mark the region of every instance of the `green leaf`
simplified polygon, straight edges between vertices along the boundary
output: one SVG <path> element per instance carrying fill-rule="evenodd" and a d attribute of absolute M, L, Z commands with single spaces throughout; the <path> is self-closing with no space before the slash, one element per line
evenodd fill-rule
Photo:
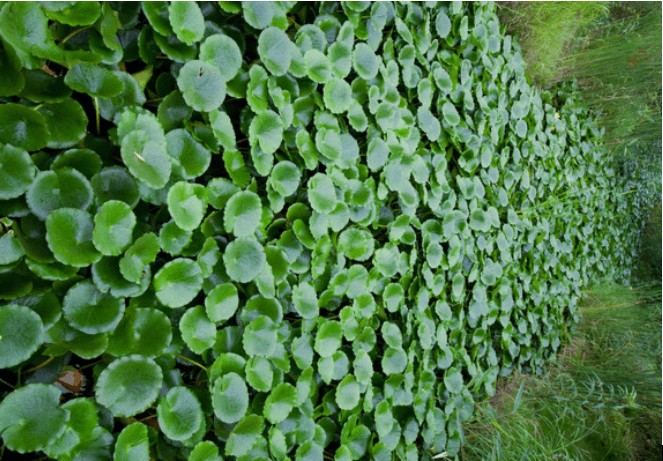
<path fill-rule="evenodd" d="M 302 176 L 301 172 L 294 163 L 287 161 L 281 161 L 274 166 L 270 175 L 270 184 L 279 194 L 285 197 L 292 195 L 296 192 Z"/>
<path fill-rule="evenodd" d="M 178 441 L 183 441 L 188 439 L 198 431 L 204 422 L 204 416 L 201 405 L 197 397 L 189 388 L 182 386 L 177 386 L 170 389 L 166 395 L 160 399 L 157 408 L 157 415 L 160 430 L 170 439 Z"/>
<path fill-rule="evenodd" d="M 90 184 L 94 192 L 95 197 L 98 204 L 102 204 L 107 201 L 112 200 L 119 200 L 123 201 L 133 208 L 138 204 L 140 197 L 137 184 L 134 179 L 124 167 L 117 166 L 102 169 L 99 173 L 95 174 L 90 180 Z"/>
<path fill-rule="evenodd" d="M 381 362 L 382 366 L 383 372 L 388 375 L 402 373 L 405 369 L 408 362 L 408 358 L 406 352 L 401 348 L 396 348 L 388 347 L 385 351 Z"/>
<path fill-rule="evenodd" d="M 46 16 L 55 21 L 72 26 L 83 25 L 90 25 L 95 23 L 101 14 L 101 8 L 98 2 L 94 1 L 90 2 L 43 2 L 42 7 Z"/>
<path fill-rule="evenodd" d="M 192 231 L 200 226 L 207 209 L 207 190 L 203 185 L 190 183 L 183 181 L 179 181 L 170 188 L 167 199 L 168 209 L 176 224 L 182 229 L 188 231 Z"/>
<path fill-rule="evenodd" d="M 145 411 L 157 398 L 162 386 L 163 376 L 161 368 L 151 359 L 136 355 L 117 359 L 101 372 L 95 386 L 95 394 L 97 402 L 109 409 L 115 417 L 130 417 Z"/>
<path fill-rule="evenodd" d="M 25 255 L 25 252 L 19 240 L 12 234 L 8 233 L 0 237 L 0 266 L 12 264 L 17 261 Z"/>
<path fill-rule="evenodd" d="M 440 10 L 437 15 L 436 22 L 436 27 L 437 33 L 440 39 L 443 39 L 447 37 L 451 30 L 451 22 L 449 18 L 444 11 Z"/>
<path fill-rule="evenodd" d="M 360 42 L 355 47 L 353 53 L 353 66 L 358 75 L 365 80 L 371 80 L 377 75 L 379 66 L 380 59 L 366 43 Z"/>
<path fill-rule="evenodd" d="M 114 297 L 109 294 L 100 292 L 90 279 L 86 279 L 76 284 L 68 290 L 62 305 L 64 317 L 70 325 L 78 330 L 90 335 L 108 332 L 114 330 L 121 320 L 125 309 L 125 303 L 124 299 Z"/>
<path fill-rule="evenodd" d="M 212 64 L 206 61 L 196 60 L 190 60 L 180 70 L 177 80 L 178 87 L 182 92 L 184 99 L 189 106 L 195 110 L 201 112 L 210 112 L 219 108 L 225 99 L 226 93 L 226 82 L 219 68 Z"/>
<path fill-rule="evenodd" d="M 322 357 L 330 357 L 340 348 L 342 340 L 342 327 L 340 323 L 336 321 L 325 320 L 317 331 L 314 346 L 315 351 Z"/>
<path fill-rule="evenodd" d="M 248 390 L 244 379 L 236 373 L 230 372 L 215 380 L 212 392 L 212 401 L 216 417 L 222 421 L 229 424 L 239 422 L 244 416 L 248 408 L 249 402 Z"/>
<path fill-rule="evenodd" d="M 152 233 L 147 233 L 136 240 L 126 251 L 119 263 L 119 268 L 123 277 L 132 282 L 138 283 L 142 277 L 142 273 L 146 265 L 153 263 L 160 250 L 158 237 Z"/>
<path fill-rule="evenodd" d="M 231 120 L 227 113 L 220 111 L 213 111 L 209 113 L 211 127 L 215 137 L 224 149 L 228 150 L 232 150 L 236 149 L 236 138 L 234 129 Z"/>
<path fill-rule="evenodd" d="M 527 136 L 528 130 L 528 126 L 526 121 L 524 120 L 519 120 L 516 125 L 516 131 L 517 135 L 521 138 L 526 138 Z"/>
<path fill-rule="evenodd" d="M 95 226 L 93 233 L 93 242 L 96 248 L 104 255 L 120 255 L 131 243 L 133 230 L 136 224 L 136 218 L 131 208 L 125 203 L 114 199 L 103 204 L 99 209 L 94 218 Z"/>
<path fill-rule="evenodd" d="M 200 59 L 208 62 L 214 65 L 219 69 L 224 80 L 228 82 L 234 78 L 241 67 L 243 60 L 240 49 L 235 40 L 224 34 L 217 34 L 207 37 L 200 47 Z"/>
<path fill-rule="evenodd" d="M 172 130 L 181 126 L 185 120 L 189 120 L 193 112 L 193 111 L 186 103 L 182 95 L 182 92 L 178 90 L 174 90 L 163 99 L 163 100 L 159 105 L 157 111 L 157 117 L 163 128 L 166 131 Z"/>
<path fill-rule="evenodd" d="M 388 401 L 381 401 L 376 407 L 374 415 L 376 426 L 376 431 L 381 439 L 386 437 L 392 430 L 393 427 L 396 422 L 393 417 L 391 406 Z"/>
<path fill-rule="evenodd" d="M 444 377 L 443 381 L 446 388 L 450 393 L 456 394 L 460 394 L 464 388 L 464 384 L 462 374 L 460 369 L 456 368 L 450 368 L 444 371 Z"/>
<path fill-rule="evenodd" d="M 308 283 L 304 282 L 293 288 L 292 297 L 295 308 L 300 315 L 301 316 L 306 319 L 313 319 L 317 318 L 319 314 L 318 297 L 314 287 Z"/>
<path fill-rule="evenodd" d="M 264 315 L 260 315 L 250 322 L 245 328 L 243 338 L 243 343 L 244 349 L 249 356 L 262 356 L 269 357 L 275 352 L 277 345 L 277 338 L 278 326 L 268 317 Z"/>
<path fill-rule="evenodd" d="M 121 149 L 122 160 L 134 177 L 143 182 L 149 187 L 155 189 L 161 189 L 167 184 L 171 173 L 171 162 L 167 153 L 164 145 L 158 142 L 151 140 L 149 135 L 145 131 L 139 130 L 131 132 L 123 138 Z"/>
<path fill-rule="evenodd" d="M 30 156 L 25 150 L 9 145 L 2 145 L 0 148 L 0 199 L 4 200 L 16 198 L 26 192 L 32 183 L 36 173 L 36 168 Z M 3 106 L 0 106 L 1 111 Z"/>
<path fill-rule="evenodd" d="M 21 149 L 28 151 L 34 151 L 45 147 L 49 141 L 50 137 L 50 133 L 45 118 L 38 112 L 33 109 L 20 104 L 8 103 L 0 105 L 0 143 L 9 144 Z"/>
<path fill-rule="evenodd" d="M 267 69 L 271 73 L 278 76 L 283 75 L 288 71 L 291 61 L 291 53 L 290 49 L 291 43 L 289 38 L 284 31 L 276 27 L 268 27 L 261 32 L 258 38 L 258 53 L 263 63 Z"/>
<path fill-rule="evenodd" d="M 186 310 L 180 321 L 179 327 L 183 339 L 187 346 L 196 354 L 201 354 L 212 347 L 216 340 L 216 326 L 207 316 L 203 306 L 196 306 Z"/>
<path fill-rule="evenodd" d="M 389 149 L 385 141 L 378 137 L 374 137 L 368 145 L 367 156 L 367 166 L 372 171 L 378 171 L 386 164 L 390 154 Z"/>
<path fill-rule="evenodd" d="M 398 271 L 400 258 L 400 254 L 397 249 L 393 244 L 389 243 L 384 247 L 376 250 L 373 258 L 375 266 L 379 272 L 381 274 L 386 277 L 393 277 Z"/>
<path fill-rule="evenodd" d="M 274 374 L 270 360 L 264 357 L 255 356 L 251 358 L 247 361 L 245 370 L 247 382 L 255 389 L 260 392 L 268 392 L 272 387 L 274 376 Z"/>
<path fill-rule="evenodd" d="M 288 417 L 293 408 L 297 404 L 296 391 L 292 384 L 284 383 L 275 387 L 270 393 L 265 401 L 264 410 L 264 416 L 270 423 L 275 424 L 282 422 Z"/>
<path fill-rule="evenodd" d="M 5 446 L 11 450 L 21 453 L 40 451 L 56 441 L 64 432 L 70 417 L 70 412 L 59 407 L 60 391 L 54 386 L 43 384 L 29 384 L 10 393 L 0 403 L 0 430 Z"/>
<path fill-rule="evenodd" d="M 400 348 L 402 345 L 402 334 L 399 328 L 395 323 L 389 322 L 384 322 L 381 327 L 381 331 L 383 338 L 390 348 Z"/>
<path fill-rule="evenodd" d="M 400 306 L 404 298 L 404 292 L 403 287 L 399 284 L 393 283 L 389 283 L 385 288 L 383 295 L 383 299 L 385 302 L 387 309 L 391 312 L 396 312 Z"/>
<path fill-rule="evenodd" d="M 231 283 L 226 283 L 215 286 L 208 294 L 205 300 L 205 306 L 207 315 L 209 319 L 215 322 L 224 322 L 230 319 L 237 311 L 239 304 L 238 292 L 236 286 Z"/>
<path fill-rule="evenodd" d="M 134 337 L 137 338 L 130 353 L 148 357 L 157 357 L 170 345 L 172 338 L 171 324 L 169 318 L 161 311 L 154 308 L 136 308 L 132 313 Z"/>
<path fill-rule="evenodd" d="M 264 249 L 256 239 L 249 237 L 239 237 L 233 241 L 227 246 L 223 256 L 223 260 L 226 267 L 226 271 L 229 277 L 234 281 L 242 283 L 248 283 L 258 276 L 266 261 Z"/>
<path fill-rule="evenodd" d="M 205 21 L 199 6 L 194 2 L 189 2 L 173 1 L 168 8 L 170 24 L 178 39 L 189 45 L 202 39 L 205 31 Z"/>
<path fill-rule="evenodd" d="M 84 211 L 71 208 L 60 208 L 50 213 L 46 221 L 46 241 L 50 250 L 58 261 L 64 264 L 76 267 L 86 267 L 100 260 L 102 256 L 95 247 L 93 243 L 93 235 L 94 223 L 91 215 Z"/>
<path fill-rule="evenodd" d="M 460 122 L 460 117 L 453 103 L 449 102 L 445 102 L 442 108 L 443 116 L 445 121 L 451 126 L 457 126 Z"/>
<path fill-rule="evenodd" d="M 363 261 L 367 260 L 373 253 L 375 241 L 369 232 L 355 227 L 349 227 L 340 234 L 338 242 L 338 249 L 343 255 L 352 260 Z"/>
<path fill-rule="evenodd" d="M 121 79 L 110 71 L 94 64 L 84 63 L 76 64 L 76 65 L 67 72 L 64 81 L 66 85 L 75 91 L 87 94 L 95 98 L 110 98 L 116 96 L 124 90 L 124 84 Z"/>
<path fill-rule="evenodd" d="M 11 304 L 9 305 L 0 307 L 0 369 L 12 367 L 21 363 L 28 359 L 39 347 L 43 343 L 44 330 L 44 326 L 39 315 L 31 309 L 21 305 Z"/>
<path fill-rule="evenodd" d="M 295 461 L 318 461 L 324 458 L 324 450 L 322 446 L 312 440 L 308 440 L 300 445 L 295 454 Z"/>
<path fill-rule="evenodd" d="M 63 168 L 53 171 L 45 171 L 39 173 L 25 195 L 27 203 L 33 213 L 42 220 L 46 220 L 53 211 L 63 208 L 85 210 L 89 208 L 93 201 L 93 191 L 86 177 L 72 168 Z"/>
<path fill-rule="evenodd" d="M 182 254 L 183 250 L 191 243 L 193 232 L 181 229 L 174 221 L 170 221 L 162 226 L 159 235 L 159 242 L 163 251 L 174 256 Z"/>
<path fill-rule="evenodd" d="M 417 115 L 419 126 L 424 132 L 431 142 L 437 141 L 441 133 L 441 125 L 438 119 L 431 113 L 429 109 L 423 107 L 419 107 Z"/>
<path fill-rule="evenodd" d="M 253 236 L 260 225 L 260 221 L 262 216 L 262 205 L 259 196 L 253 192 L 247 191 L 241 191 L 234 194 L 228 201 L 225 206 L 224 213 L 224 225 L 227 232 L 231 232 L 238 237 L 249 237 Z"/>
<path fill-rule="evenodd" d="M 20 72 L 21 68 L 21 63 L 13 47 L 9 43 L 0 41 L 0 68 L 4 69 L 0 76 L 0 95 L 2 97 L 15 95 L 22 91 L 25 86 L 25 76 Z"/>
<path fill-rule="evenodd" d="M 336 402 L 341 410 L 352 410 L 359 404 L 360 396 L 361 396 L 360 387 L 354 375 L 346 375 L 335 390 L 335 396 Z"/>
<path fill-rule="evenodd" d="M 336 193 L 333 182 L 327 174 L 317 173 L 312 177 L 310 178 L 307 184 L 308 194 L 308 198 L 312 208 L 319 213 L 328 214 L 334 211 L 337 201 Z"/>
<path fill-rule="evenodd" d="M 207 170 L 211 162 L 211 152 L 200 143 L 196 141 L 190 133 L 183 129 L 176 129 L 169 132 L 166 136 L 167 148 L 167 152 L 176 165 L 181 166 L 180 173 L 184 179 L 194 179 L 204 174 Z"/>
<path fill-rule="evenodd" d="M 55 46 L 48 27 L 48 19 L 38 4 L 34 2 L 12 2 L 3 5 L 0 15 L 0 34 L 2 38 L 11 44 L 24 67 L 31 69 L 37 69 L 44 65 L 46 55 L 59 58 L 61 50 Z"/>
<path fill-rule="evenodd" d="M 164 36 L 168 36 L 174 34 L 174 32 L 171 26 L 169 18 L 169 2 L 163 1 L 156 1 L 152 2 L 145 2 L 141 4 L 144 13 L 150 23 L 156 32 Z"/>
<path fill-rule="evenodd" d="M 197 443 L 193 450 L 189 456 L 187 461 L 223 461 L 219 453 L 219 447 L 214 443 L 210 441 L 202 441 Z"/>
<path fill-rule="evenodd" d="M 114 456 L 114 461 L 147 461 L 150 459 L 148 433 L 147 427 L 139 422 L 135 422 L 123 428 L 119 434 L 115 445 Z"/>
<path fill-rule="evenodd" d="M 181 307 L 186 305 L 194 299 L 202 287 L 202 272 L 199 265 L 190 259 L 184 258 L 179 258 L 166 263 L 155 275 L 153 284 L 158 300 L 166 306 L 173 308 Z"/>
<path fill-rule="evenodd" d="M 349 84 L 344 80 L 340 78 L 333 78 L 324 84 L 323 97 L 326 108 L 335 114 L 346 112 L 350 109 L 353 99 L 352 90 Z"/>
<path fill-rule="evenodd" d="M 68 98 L 61 102 L 41 105 L 37 110 L 44 118 L 51 136 L 49 141 L 46 147 L 59 149 L 71 147 L 75 145 L 85 137 L 87 131 L 88 119 L 82 106 L 76 101 L 70 98 Z"/>
<path fill-rule="evenodd" d="M 305 52 L 304 58 L 307 75 L 313 81 L 317 83 L 327 83 L 332 77 L 332 69 L 331 64 L 327 56 L 317 49 L 311 49 Z"/>
<path fill-rule="evenodd" d="M 478 208 L 471 212 L 470 217 L 469 224 L 470 228 L 476 231 L 484 232 L 488 232 L 490 230 L 491 226 L 484 210 Z"/>
<path fill-rule="evenodd" d="M 283 123 L 281 118 L 274 112 L 270 110 L 265 110 L 254 117 L 249 127 L 249 141 L 252 146 L 258 144 L 265 154 L 272 154 L 277 151 L 280 146 L 283 139 Z"/>
<path fill-rule="evenodd" d="M 226 443 L 225 452 L 226 456 L 235 456 L 239 457 L 244 456 L 253 448 L 261 437 L 264 427 L 264 420 L 261 416 L 250 414 L 243 418 L 233 429 Z"/>

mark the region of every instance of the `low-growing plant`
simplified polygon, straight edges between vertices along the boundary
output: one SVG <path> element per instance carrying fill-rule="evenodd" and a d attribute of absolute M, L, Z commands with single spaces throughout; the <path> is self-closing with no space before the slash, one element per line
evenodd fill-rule
<path fill-rule="evenodd" d="M 527 84 L 518 45 L 501 33 L 493 4 L 229 2 L 5 2 L 0 10 L 2 78 L 0 100 L 0 345 L 0 430 L 6 454 L 42 452 L 59 461 L 78 459 L 148 460 L 289 459 L 301 460 L 430 459 L 442 452 L 454 457 L 464 439 L 462 424 L 473 416 L 475 398 L 493 393 L 497 377 L 518 370 L 540 372 L 576 323 L 582 281 L 598 277 L 629 278 L 635 236 L 614 217 L 635 205 L 597 146 L 602 138 L 572 83 L 544 93 Z M 80 385 L 61 395 L 63 373 L 75 373 Z M 525 213 L 545 203 L 545 213 Z"/>

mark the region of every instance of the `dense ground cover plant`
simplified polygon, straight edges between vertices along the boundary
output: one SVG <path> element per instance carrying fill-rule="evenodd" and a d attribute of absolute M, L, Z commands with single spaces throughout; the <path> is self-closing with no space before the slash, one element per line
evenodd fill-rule
<path fill-rule="evenodd" d="M 442 451 L 453 457 L 463 440 L 462 422 L 472 417 L 475 397 L 493 393 L 496 377 L 516 370 L 540 371 L 576 322 L 581 282 L 598 276 L 629 278 L 633 239 L 618 229 L 612 213 L 629 207 L 630 192 L 619 192 L 611 168 L 595 145 L 602 137 L 571 85 L 544 93 L 528 86 L 517 44 L 501 34 L 493 4 L 293 3 L 9 3 L 0 10 L 3 80 L 0 109 L 0 259 L 0 386 L 0 434 L 8 452 L 42 452 L 54 459 L 252 459 L 428 459 Z"/>

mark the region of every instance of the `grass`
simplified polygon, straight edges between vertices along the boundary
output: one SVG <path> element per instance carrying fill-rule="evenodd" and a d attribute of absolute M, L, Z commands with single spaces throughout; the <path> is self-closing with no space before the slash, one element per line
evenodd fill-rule
<path fill-rule="evenodd" d="M 655 282 L 628 287 L 605 282 L 584 291 L 580 309 L 582 318 L 569 343 L 543 375 L 525 375 L 517 373 L 499 380 L 494 397 L 477 404 L 480 410 L 464 427 L 466 442 L 459 456 L 460 461 L 562 460 L 639 461 L 660 460 L 663 455 L 661 447 L 661 217 L 660 190 L 648 191 L 659 199 L 642 234 L 641 263 L 635 278 Z M 618 165 L 650 170 L 659 175 L 661 168 L 661 3 L 655 2 L 497 2 L 500 19 L 507 32 L 517 37 L 533 83 L 542 88 L 577 77 L 582 92 L 605 131 L 606 148 Z"/>
<path fill-rule="evenodd" d="M 660 323 L 661 309 L 660 286 L 645 286 L 635 289 L 613 285 L 603 285 L 587 291 L 581 307 L 583 318 L 573 339 L 543 376 L 515 374 L 501 380 L 493 397 L 479 404 L 481 412 L 464 427 L 466 443 L 459 459 L 463 461 L 560 460 L 640 461 L 661 459 L 661 336 Z"/>
<path fill-rule="evenodd" d="M 577 79 L 583 95 L 598 119 L 599 126 L 605 128 L 605 145 L 618 157 L 622 156 L 628 145 L 635 142 L 650 143 L 661 139 L 661 2 L 497 2 L 500 19 L 507 33 L 513 34 L 518 40 L 533 83 L 542 88 L 566 80 Z M 660 149 L 655 159 L 646 159 L 648 165 L 661 163 Z"/>

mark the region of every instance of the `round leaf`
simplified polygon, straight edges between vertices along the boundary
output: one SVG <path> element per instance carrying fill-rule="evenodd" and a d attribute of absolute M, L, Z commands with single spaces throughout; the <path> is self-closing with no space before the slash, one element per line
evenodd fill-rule
<path fill-rule="evenodd" d="M 366 261 L 373 253 L 375 241 L 369 232 L 355 227 L 352 227 L 345 230 L 340 234 L 338 242 L 338 248 L 347 258 L 359 261 Z"/>
<path fill-rule="evenodd" d="M 165 148 L 161 143 L 151 140 L 148 134 L 144 131 L 140 130 L 136 130 L 131 132 L 123 138 L 121 149 L 122 160 L 134 177 L 145 183 L 149 187 L 155 189 L 161 189 L 167 184 L 170 177 L 171 169 L 171 162 Z"/>
<path fill-rule="evenodd" d="M 19 364 L 28 359 L 39 347 L 43 341 L 44 326 L 40 317 L 36 312 L 29 308 L 21 305 L 11 304 L 9 305 L 0 307 L 0 368 L 9 368 Z"/>
<path fill-rule="evenodd" d="M 181 167 L 181 174 L 184 179 L 194 179 L 204 174 L 207 170 L 211 162 L 211 153 L 201 144 L 194 139 L 190 133 L 183 129 L 176 129 L 169 132 L 166 136 L 167 148 L 167 152 L 172 159 Z"/>
<path fill-rule="evenodd" d="M 313 319 L 317 318 L 319 314 L 318 297 L 314 287 L 308 283 L 304 282 L 293 288 L 292 299 L 298 313 L 305 319 Z"/>
<path fill-rule="evenodd" d="M 353 101 L 351 86 L 344 80 L 339 78 L 335 78 L 324 84 L 323 95 L 325 105 L 332 113 L 337 114 L 348 111 Z"/>
<path fill-rule="evenodd" d="M 290 67 L 291 59 L 290 47 L 291 43 L 285 32 L 278 28 L 274 27 L 268 27 L 261 32 L 258 41 L 258 52 L 261 59 L 266 68 L 274 75 L 282 75 L 286 73 Z"/>
<path fill-rule="evenodd" d="M 136 355 L 117 359 L 101 372 L 95 387 L 95 393 L 97 401 L 109 409 L 115 416 L 128 417 L 141 413 L 149 407 L 157 398 L 162 386 L 163 376 L 161 368 L 151 359 Z"/>
<path fill-rule="evenodd" d="M 154 278 L 153 284 L 158 300 L 166 306 L 173 308 L 181 307 L 187 304 L 193 300 L 201 289 L 203 280 L 201 268 L 196 262 L 186 258 L 178 258 L 167 263 L 157 272 Z"/>
<path fill-rule="evenodd" d="M 353 66 L 358 75 L 365 80 L 371 80 L 377 75 L 379 67 L 379 59 L 370 47 L 365 43 L 361 42 L 356 45 L 353 52 Z"/>
<path fill-rule="evenodd" d="M 18 197 L 25 193 L 31 185 L 36 173 L 36 169 L 34 164 L 28 153 L 24 150 L 10 145 L 4 145 L 0 147 L 0 200 L 6 200 Z"/>
<path fill-rule="evenodd" d="M 54 171 L 43 171 L 38 174 L 26 194 L 26 201 L 32 212 L 42 220 L 46 220 L 53 211 L 62 208 L 85 210 L 93 203 L 93 191 L 89 182 L 83 174 L 71 168 L 62 168 Z"/>
<path fill-rule="evenodd" d="M 176 1 L 171 3 L 168 9 L 170 23 L 174 32 L 177 36 L 177 38 L 188 45 L 201 40 L 205 31 L 205 21 L 199 6 L 194 2 L 186 2 Z"/>
<path fill-rule="evenodd" d="M 266 399 L 264 409 L 264 415 L 267 420 L 273 424 L 279 423 L 286 419 L 297 402 L 296 390 L 291 384 L 283 383 L 274 388 Z"/>
<path fill-rule="evenodd" d="M 295 164 L 289 161 L 281 161 L 274 166 L 270 175 L 270 182 L 273 188 L 281 195 L 285 197 L 289 196 L 295 193 L 299 185 L 302 176 L 300 171 Z"/>
<path fill-rule="evenodd" d="M 104 255 L 120 255 L 131 243 L 133 230 L 136 224 L 136 218 L 131 208 L 125 202 L 114 200 L 103 203 L 94 218 L 95 226 L 93 233 L 93 242 L 96 248 Z"/>
<path fill-rule="evenodd" d="M 119 434 L 115 445 L 114 456 L 114 461 L 146 461 L 150 459 L 149 452 L 149 444 L 147 427 L 139 422 L 135 422 L 125 427 Z"/>
<path fill-rule="evenodd" d="M 332 213 L 336 207 L 337 199 L 334 185 L 329 176 L 322 173 L 317 173 L 312 177 L 310 178 L 307 184 L 308 194 L 308 198 L 312 208 L 319 213 L 326 214 Z"/>
<path fill-rule="evenodd" d="M 274 376 L 274 374 L 271 363 L 266 357 L 255 356 L 247 361 L 245 370 L 247 382 L 255 389 L 260 392 L 267 392 L 271 389 Z"/>
<path fill-rule="evenodd" d="M 454 104 L 450 102 L 445 102 L 442 108 L 444 119 L 450 126 L 457 126 L 460 122 L 460 117 Z"/>
<path fill-rule="evenodd" d="M 203 441 L 196 444 L 196 445 L 191 453 L 188 458 L 188 461 L 223 461 L 219 454 L 219 447 L 214 443 L 210 441 Z"/>
<path fill-rule="evenodd" d="M 187 310 L 181 318 L 179 327 L 184 341 L 191 350 L 197 354 L 201 354 L 213 346 L 216 339 L 216 326 L 208 318 L 202 306 L 197 306 Z"/>
<path fill-rule="evenodd" d="M 207 190 L 203 185 L 180 181 L 170 188 L 167 199 L 168 209 L 176 224 L 183 230 L 192 231 L 199 227 L 205 214 L 207 207 Z"/>
<path fill-rule="evenodd" d="M 188 105 L 196 111 L 205 112 L 210 112 L 219 108 L 225 99 L 226 91 L 226 82 L 218 67 L 206 61 L 196 60 L 188 61 L 181 69 L 177 81 L 178 87 L 182 92 L 184 99 Z"/>
<path fill-rule="evenodd" d="M 360 387 L 354 375 L 346 375 L 337 387 L 335 392 L 336 402 L 341 410 L 353 410 L 358 404 L 361 396 Z"/>
<path fill-rule="evenodd" d="M 87 130 L 88 120 L 83 108 L 78 102 L 70 98 L 68 98 L 61 102 L 41 105 L 37 110 L 44 118 L 51 135 L 47 145 L 48 148 L 62 149 L 74 146 L 85 137 Z"/>
<path fill-rule="evenodd" d="M 205 300 L 205 306 L 207 315 L 209 319 L 215 322 L 224 322 L 230 319 L 236 312 L 239 305 L 238 291 L 235 285 L 231 283 L 217 285 L 209 292 Z"/>
<path fill-rule="evenodd" d="M 340 323 L 336 321 L 325 321 L 317 332 L 314 347 L 316 351 L 322 357 L 331 357 L 338 349 L 341 345 L 342 339 L 342 327 Z"/>
<path fill-rule="evenodd" d="M 186 387 L 181 386 L 177 386 L 170 389 L 166 395 L 159 402 L 157 408 L 157 412 L 159 427 L 167 437 L 173 440 L 182 441 L 188 439 L 199 430 L 204 421 L 204 417 L 200 403 L 198 399 L 192 391 Z"/>
<path fill-rule="evenodd" d="M 265 154 L 272 154 L 277 151 L 280 146 L 283 139 L 283 123 L 281 118 L 274 112 L 270 110 L 265 110 L 254 117 L 249 127 L 249 139 L 252 146 L 258 143 L 260 147 Z"/>
<path fill-rule="evenodd" d="M 95 98 L 111 98 L 121 93 L 124 89 L 124 85 L 121 79 L 110 71 L 100 66 L 88 63 L 81 63 L 76 65 L 67 72 L 64 80 L 65 84 L 75 91 L 88 94 Z"/>
<path fill-rule="evenodd" d="M 212 394 L 212 399 L 214 410 L 214 414 L 222 421 L 229 424 L 238 422 L 243 418 L 248 408 L 249 400 L 248 390 L 245 381 L 237 373 L 231 372 L 219 378 L 214 383 Z"/>
<path fill-rule="evenodd" d="M 54 386 L 43 384 L 29 384 L 10 393 L 0 403 L 0 431 L 5 445 L 11 450 L 21 453 L 40 451 L 54 442 L 64 433 L 70 415 L 68 411 L 59 407 L 60 391 Z"/>
<path fill-rule="evenodd" d="M 85 211 L 69 208 L 61 208 L 52 212 L 46 220 L 46 240 L 49 248 L 57 260 L 64 264 L 76 267 L 86 267 L 100 260 L 102 256 L 95 247 L 93 243 L 93 235 L 94 223 L 91 215 Z"/>
<path fill-rule="evenodd" d="M 245 328 L 243 338 L 243 343 L 244 349 L 249 356 L 263 356 L 268 357 L 272 355 L 276 349 L 277 345 L 277 326 L 270 318 L 265 315 L 260 315 L 250 322 Z"/>
<path fill-rule="evenodd" d="M 100 292 L 90 279 L 78 283 L 68 290 L 62 305 L 64 316 L 69 324 L 78 330 L 90 335 L 108 332 L 114 330 L 121 320 L 125 309 L 125 301 L 121 298 L 115 298 L 108 294 Z"/>
<path fill-rule="evenodd" d="M 234 78 L 241 67 L 243 61 L 240 49 L 235 40 L 223 34 L 216 34 L 208 37 L 201 45 L 199 58 L 216 66 L 220 71 L 223 78 L 227 82 Z"/>
<path fill-rule="evenodd" d="M 20 104 L 8 103 L 0 105 L 0 143 L 9 144 L 27 151 L 34 151 L 42 148 L 46 146 L 50 138 L 50 133 L 46 121 L 42 115 L 33 109 Z"/>
<path fill-rule="evenodd" d="M 229 277 L 234 281 L 242 283 L 248 283 L 258 276 L 262 269 L 266 261 L 264 249 L 256 239 L 249 237 L 239 237 L 233 241 L 227 246 L 223 256 L 223 260 L 226 267 L 226 271 Z"/>
<path fill-rule="evenodd" d="M 224 225 L 227 232 L 231 232 L 238 237 L 249 237 L 254 235 L 257 228 L 259 227 L 262 214 L 262 207 L 260 197 L 253 192 L 247 191 L 241 191 L 234 194 L 227 202 L 224 209 Z"/>

